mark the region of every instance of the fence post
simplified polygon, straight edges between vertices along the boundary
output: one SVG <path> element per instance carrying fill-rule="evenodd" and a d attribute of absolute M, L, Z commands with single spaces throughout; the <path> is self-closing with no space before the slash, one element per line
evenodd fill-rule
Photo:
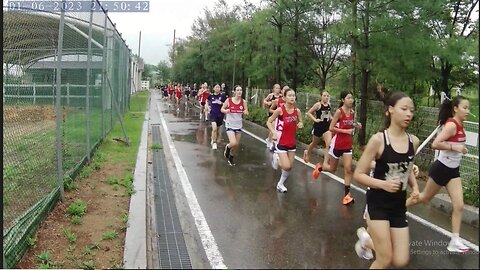
<path fill-rule="evenodd" d="M 309 93 L 306 93 L 306 99 L 305 110 L 308 111 L 309 96 Z"/>
<path fill-rule="evenodd" d="M 91 68 L 90 70 L 91 60 L 91 56 L 92 30 L 93 10 L 91 10 L 90 13 L 89 25 L 88 36 L 88 42 L 87 63 L 87 67 L 86 90 L 86 104 L 85 106 L 86 110 L 86 114 L 85 118 L 86 120 L 86 151 L 87 161 L 90 162 L 91 153 L 90 140 L 90 76 Z M 94 4 L 93 1 L 95 0 L 92 0 L 92 5 Z"/>
<path fill-rule="evenodd" d="M 105 138 L 106 128 L 106 121 L 105 114 L 106 106 L 105 102 L 106 98 L 106 68 L 107 62 L 106 64 L 107 52 L 107 23 L 108 17 L 106 12 L 105 11 L 104 18 L 104 26 L 103 37 L 103 41 L 102 70 L 102 87 L 101 96 L 102 102 L 101 100 L 102 105 L 101 124 L 101 132 L 102 140 L 106 139 Z"/>
<path fill-rule="evenodd" d="M 35 106 L 36 102 L 36 85 L 34 81 L 33 86 L 33 103 Z"/>
<path fill-rule="evenodd" d="M 68 83 L 66 84 L 67 90 L 67 105 L 70 106 L 70 84 Z"/>
<path fill-rule="evenodd" d="M 62 133 L 62 122 L 61 99 L 61 64 L 63 49 L 64 20 L 65 15 L 65 11 L 62 7 L 65 6 L 65 0 L 62 1 L 60 18 L 59 24 L 58 41 L 56 79 L 56 97 L 55 101 L 56 121 L 56 143 L 57 165 L 57 175 L 60 192 L 60 197 L 61 201 L 64 201 L 63 164 Z"/>
<path fill-rule="evenodd" d="M 255 98 L 255 105 L 259 106 L 258 103 L 258 93 L 259 89 L 256 89 Z"/>

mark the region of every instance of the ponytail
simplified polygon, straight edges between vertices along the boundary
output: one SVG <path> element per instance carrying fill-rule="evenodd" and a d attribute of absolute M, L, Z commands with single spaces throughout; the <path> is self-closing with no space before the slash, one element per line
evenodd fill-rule
<path fill-rule="evenodd" d="M 462 100 L 467 99 L 463 96 L 459 95 L 455 96 L 452 100 L 446 99 L 441 105 L 439 109 L 438 122 L 439 125 L 444 125 L 448 119 L 454 116 L 454 107 L 458 107 L 459 104 Z"/>

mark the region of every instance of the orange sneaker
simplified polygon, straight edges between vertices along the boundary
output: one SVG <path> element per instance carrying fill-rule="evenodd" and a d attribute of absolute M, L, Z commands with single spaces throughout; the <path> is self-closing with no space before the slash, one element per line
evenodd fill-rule
<path fill-rule="evenodd" d="M 315 180 L 319 177 L 320 173 L 322 170 L 322 165 L 323 164 L 317 163 L 312 173 L 312 178 Z"/>
<path fill-rule="evenodd" d="M 353 202 L 354 202 L 354 200 L 350 193 L 348 193 L 343 199 L 343 205 L 347 205 Z"/>
<path fill-rule="evenodd" d="M 307 150 L 304 150 L 303 157 L 303 161 L 306 163 L 308 163 L 309 159 L 308 152 Z"/>

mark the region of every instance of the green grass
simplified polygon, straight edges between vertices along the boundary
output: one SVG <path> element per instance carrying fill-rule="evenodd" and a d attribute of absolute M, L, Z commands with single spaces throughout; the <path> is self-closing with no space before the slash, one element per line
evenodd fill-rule
<path fill-rule="evenodd" d="M 111 240 L 116 238 L 117 236 L 118 238 L 118 234 L 115 230 L 111 230 L 106 232 L 102 235 L 102 240 Z"/>
<path fill-rule="evenodd" d="M 68 214 L 72 216 L 77 216 L 81 217 L 82 216 L 86 213 L 87 209 L 87 203 L 80 199 L 78 199 L 71 203 L 70 206 L 66 209 Z"/>

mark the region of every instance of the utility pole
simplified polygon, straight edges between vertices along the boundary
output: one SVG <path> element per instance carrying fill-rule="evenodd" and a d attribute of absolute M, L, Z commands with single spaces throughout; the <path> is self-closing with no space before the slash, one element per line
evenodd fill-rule
<path fill-rule="evenodd" d="M 139 38 L 138 53 L 138 58 L 140 58 L 140 53 L 141 49 L 140 51 L 141 45 L 141 30 L 139 33 Z"/>
<path fill-rule="evenodd" d="M 176 53 L 175 49 L 176 43 L 175 44 L 176 38 L 175 39 L 176 33 L 176 29 L 174 29 L 172 50 L 172 68 L 175 64 L 175 59 Z"/>
<path fill-rule="evenodd" d="M 235 76 L 236 60 L 236 41 L 234 41 L 234 59 L 233 68 L 232 85 L 232 89 L 233 93 L 235 91 L 234 86 L 235 88 Z"/>

